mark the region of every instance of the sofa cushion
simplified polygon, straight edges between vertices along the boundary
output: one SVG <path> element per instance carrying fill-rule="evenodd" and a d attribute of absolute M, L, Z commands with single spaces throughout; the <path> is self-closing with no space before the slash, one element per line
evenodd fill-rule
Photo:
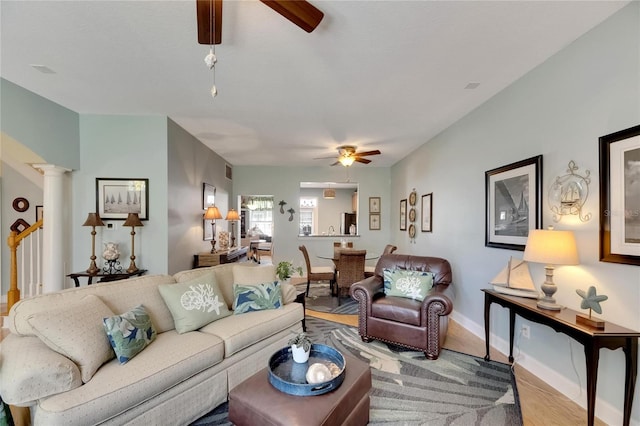
<path fill-rule="evenodd" d="M 38 415 L 43 419 L 56 419 L 57 424 L 71 424 L 75 418 L 75 424 L 98 424 L 121 414 L 163 393 L 189 378 L 221 362 L 224 354 L 224 344 L 218 337 L 198 332 L 179 334 L 174 330 L 158 334 L 156 340 L 137 356 L 122 366 L 115 359 L 101 367 L 91 381 L 79 388 L 53 396 L 39 402 Z M 53 424 L 52 420 L 42 424 Z M 178 405 L 174 409 L 181 409 Z"/>
<path fill-rule="evenodd" d="M 103 325 L 115 354 L 118 361 L 122 364 L 124 364 L 139 353 L 156 338 L 156 332 L 146 311 L 142 304 L 123 314 L 105 318 L 103 320 Z"/>
<path fill-rule="evenodd" d="M 243 285 L 259 284 L 263 283 L 276 281 L 275 265 L 269 264 L 271 265 L 248 266 L 243 263 L 234 265 L 233 272 L 233 283 Z"/>
<path fill-rule="evenodd" d="M 234 305 L 234 314 L 236 315 L 254 311 L 258 311 L 270 309 L 278 309 L 283 305 L 282 300 L 282 294 L 280 284 L 276 281 L 253 285 L 234 285 L 234 292 L 235 296 Z"/>
<path fill-rule="evenodd" d="M 429 272 L 395 269 L 386 268 L 383 270 L 384 288 L 385 295 L 392 296 L 409 298 L 414 300 L 423 301 L 429 291 L 433 285 L 433 274 Z"/>
<path fill-rule="evenodd" d="M 77 365 L 66 357 L 48 348 L 42 340 L 34 336 L 22 337 L 11 333 L 2 340 L 2 351 L 6 356 L 1 356 L 0 379 L 0 395 L 7 404 L 24 405 L 45 397 L 80 387 L 82 383 L 80 371 Z"/>
<path fill-rule="evenodd" d="M 199 330 L 199 332 L 216 335 L 224 341 L 225 349 L 225 357 L 229 357 L 238 352 L 244 349 L 300 322 L 304 317 L 304 312 L 301 303 L 292 303 L 275 310 L 268 310 L 252 312 L 247 314 L 230 316 L 209 324 Z"/>
<path fill-rule="evenodd" d="M 114 315 L 112 311 L 95 295 L 87 295 L 75 303 L 65 305 L 59 308 L 33 314 L 28 317 L 28 321 L 38 337 L 51 349 L 67 357 L 76 363 L 80 370 L 83 382 L 87 383 L 102 364 L 113 358 L 114 354 L 102 326 L 102 318 Z"/>
<path fill-rule="evenodd" d="M 174 318 L 175 328 L 178 333 L 183 333 L 195 330 L 211 322 L 231 314 L 225 303 L 221 292 L 217 284 L 215 274 L 212 272 L 199 278 L 181 283 L 175 284 L 160 285 L 159 290 Z"/>
<path fill-rule="evenodd" d="M 158 333 L 174 329 L 174 322 L 171 314 L 159 293 L 157 285 L 176 282 L 172 276 L 164 275 L 145 275 L 145 276 L 110 282 L 100 283 L 40 295 L 21 300 L 12 307 L 7 322 L 11 332 L 24 336 L 29 335 L 34 336 L 35 334 L 27 320 L 30 315 L 42 311 L 49 311 L 52 307 L 63 306 L 75 302 L 89 294 L 96 294 L 114 312 L 124 312 L 139 303 L 144 305 Z"/>

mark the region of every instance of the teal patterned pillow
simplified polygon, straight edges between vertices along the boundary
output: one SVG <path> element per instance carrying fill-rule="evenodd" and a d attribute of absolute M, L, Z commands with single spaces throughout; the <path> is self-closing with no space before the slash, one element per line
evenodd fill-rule
<path fill-rule="evenodd" d="M 241 314 L 249 312 L 280 308 L 282 305 L 282 293 L 280 283 L 277 281 L 254 285 L 234 285 L 234 305 L 235 307 L 234 314 Z"/>
<path fill-rule="evenodd" d="M 429 291 L 433 285 L 433 273 L 429 272 L 416 271 L 383 268 L 384 289 L 385 295 L 409 298 L 414 300 L 423 301 Z"/>
<path fill-rule="evenodd" d="M 139 353 L 156 338 L 156 332 L 146 311 L 142 304 L 127 312 L 118 316 L 108 317 L 103 319 L 103 324 L 111 345 L 119 362 L 123 365 Z"/>

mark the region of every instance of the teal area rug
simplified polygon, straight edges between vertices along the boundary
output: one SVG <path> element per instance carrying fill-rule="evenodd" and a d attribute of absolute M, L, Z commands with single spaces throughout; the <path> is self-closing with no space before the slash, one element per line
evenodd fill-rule
<path fill-rule="evenodd" d="M 378 342 L 362 343 L 356 328 L 314 318 L 307 318 L 308 331 L 315 343 L 324 343 L 369 363 L 372 371 L 372 388 L 371 392 L 370 425 L 478 425 L 483 426 L 522 425 L 522 418 L 514 376 L 509 365 L 443 349 L 438 360 L 427 360 L 422 352 L 408 351 Z M 230 425 L 227 419 L 227 404 L 225 403 L 195 422 L 193 426 Z"/>
<path fill-rule="evenodd" d="M 337 296 L 331 296 L 329 283 L 317 283 L 313 282 L 310 286 L 309 296 L 306 297 L 306 308 L 312 310 L 325 313 L 340 314 L 357 315 L 358 311 L 358 305 L 356 301 L 349 296 L 341 297 L 339 300 Z M 296 285 L 297 291 L 306 291 L 306 283 Z"/>

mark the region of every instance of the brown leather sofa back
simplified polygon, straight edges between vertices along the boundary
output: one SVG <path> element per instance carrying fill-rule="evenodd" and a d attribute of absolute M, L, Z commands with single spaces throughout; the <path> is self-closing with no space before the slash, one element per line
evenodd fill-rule
<path fill-rule="evenodd" d="M 421 271 L 434 273 L 434 285 L 443 285 L 448 286 L 452 281 L 452 276 L 450 264 L 447 260 L 437 257 L 417 256 L 401 254 L 387 254 L 380 257 L 375 269 L 375 275 L 379 277 L 383 277 L 383 271 L 385 268 L 394 269 L 400 269 Z"/>

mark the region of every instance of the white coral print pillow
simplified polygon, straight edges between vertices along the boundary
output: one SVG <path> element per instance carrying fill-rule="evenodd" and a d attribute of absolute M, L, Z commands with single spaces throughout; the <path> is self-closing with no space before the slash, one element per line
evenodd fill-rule
<path fill-rule="evenodd" d="M 408 298 L 420 301 L 422 302 L 433 285 L 433 273 L 428 272 L 393 269 L 384 268 L 383 273 L 385 294 L 389 296 L 395 296 Z"/>
<path fill-rule="evenodd" d="M 224 317 L 231 315 L 216 281 L 215 273 L 213 272 L 200 278 L 177 284 L 171 284 L 159 285 L 159 290 L 173 317 L 176 331 L 180 334 L 198 329 L 209 323 Z"/>

